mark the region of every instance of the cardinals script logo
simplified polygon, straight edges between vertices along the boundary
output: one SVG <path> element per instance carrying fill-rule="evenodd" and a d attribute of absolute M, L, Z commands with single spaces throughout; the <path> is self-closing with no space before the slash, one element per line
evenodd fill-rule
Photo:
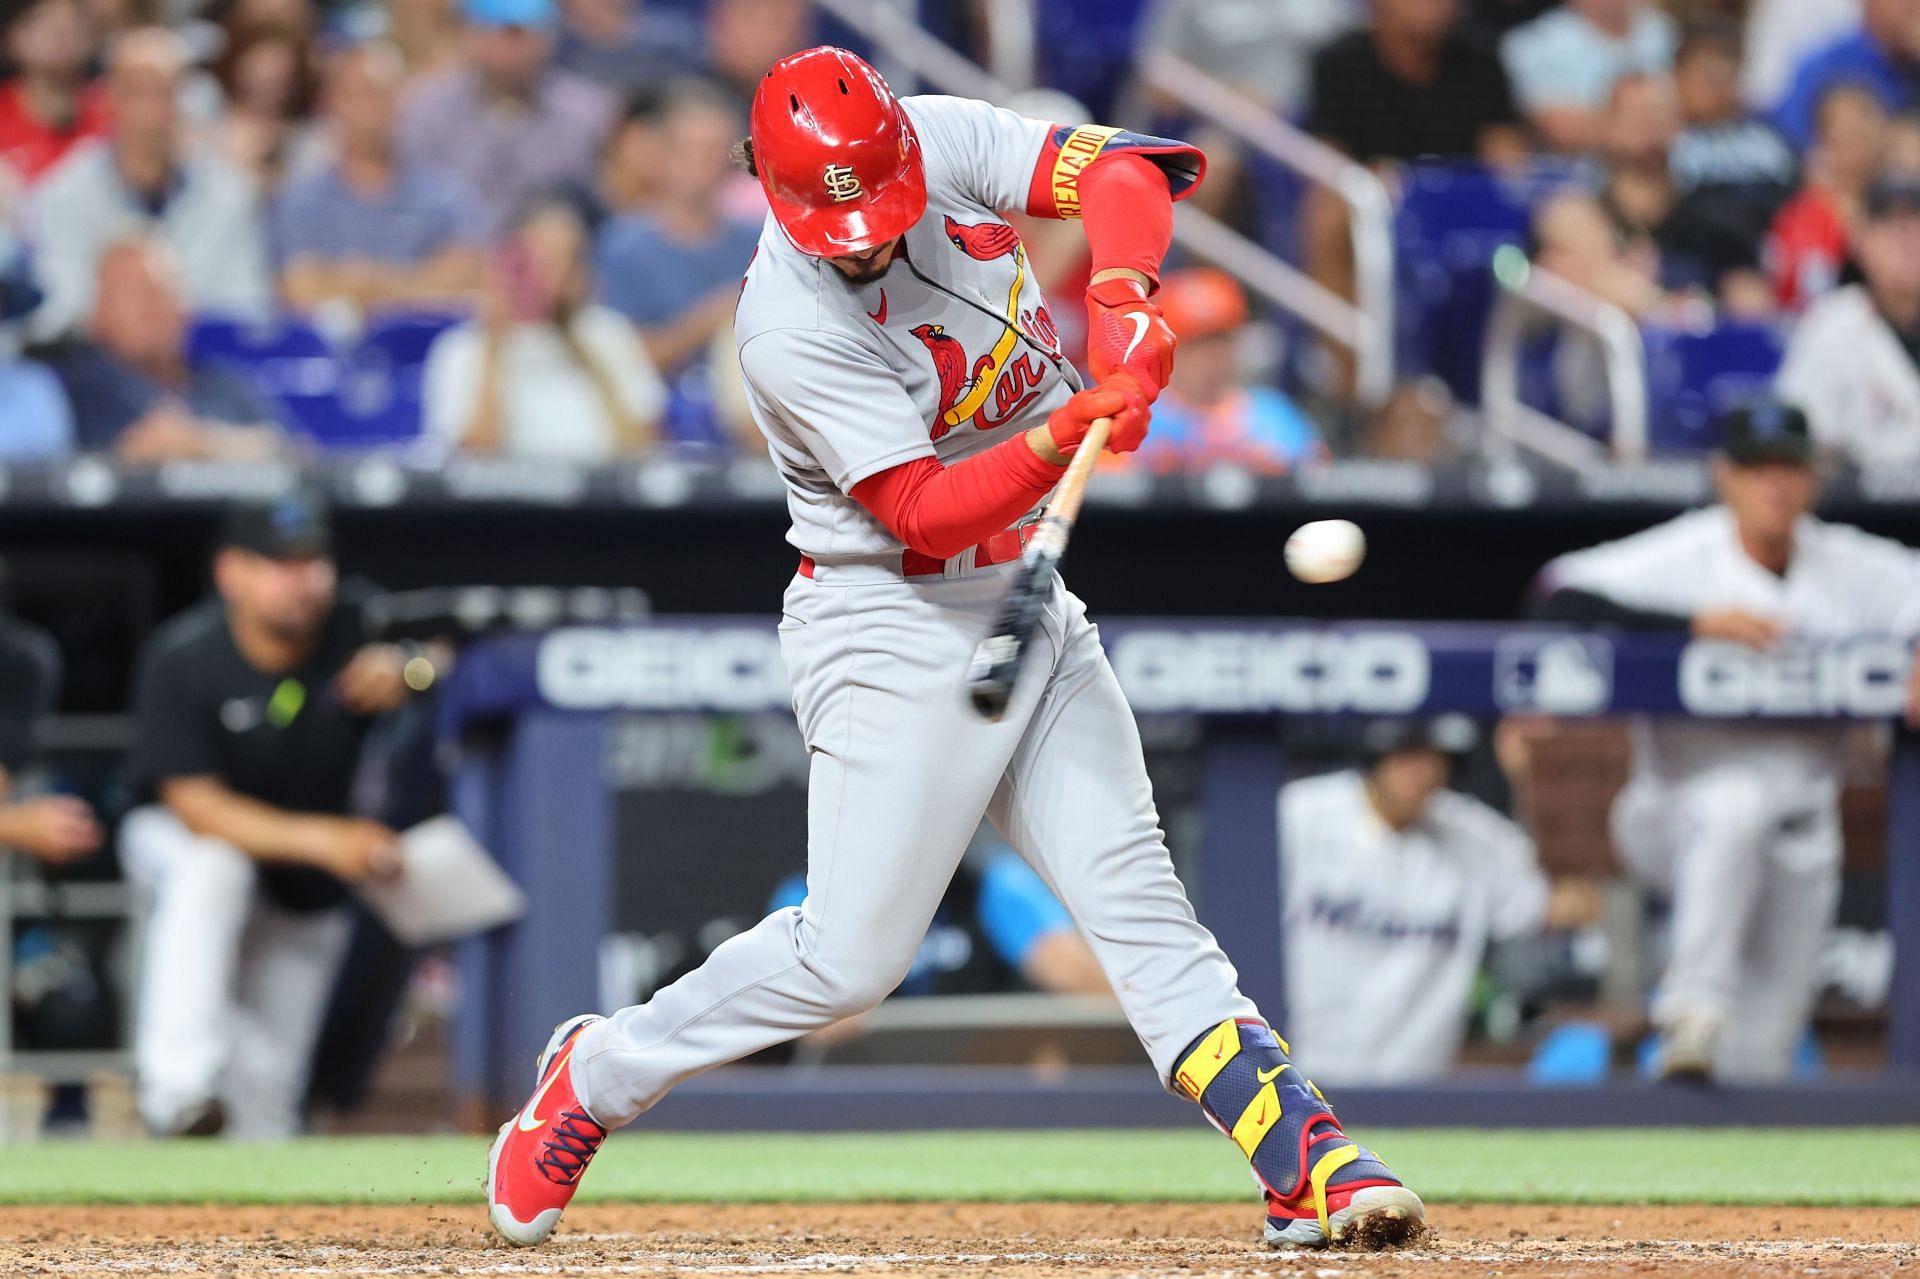
<path fill-rule="evenodd" d="M 969 225 L 944 217 L 945 238 L 967 256 L 982 263 L 1010 257 L 1015 269 L 1005 308 L 1006 326 L 990 351 L 970 360 L 963 344 L 940 324 L 921 324 L 910 331 L 928 350 L 940 389 L 939 411 L 931 426 L 930 437 L 937 440 L 969 419 L 978 430 L 991 430 L 1003 424 L 1038 396 L 1044 366 L 1030 355 L 1013 358 L 1019 336 L 1015 325 L 1026 272 L 1026 256 L 1016 231 L 1003 221 Z"/>
<path fill-rule="evenodd" d="M 863 193 L 861 182 L 849 166 L 830 164 L 823 169 L 823 181 L 830 196 L 837 203 L 846 202 L 860 197 Z"/>

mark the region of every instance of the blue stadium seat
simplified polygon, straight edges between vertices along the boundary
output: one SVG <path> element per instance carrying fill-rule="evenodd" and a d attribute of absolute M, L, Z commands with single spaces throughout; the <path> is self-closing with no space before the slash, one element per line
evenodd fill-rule
<path fill-rule="evenodd" d="M 1036 48 L 1039 80 L 1044 85 L 1066 92 L 1087 105 L 1094 120 L 1111 120 L 1119 92 L 1131 81 L 1137 34 L 1148 0 L 1051 0 L 1036 7 Z"/>
<path fill-rule="evenodd" d="M 1650 450 L 1655 453 L 1698 453 L 1710 450 L 1717 442 L 1714 424 L 1722 413 L 1767 392 L 1784 354 L 1784 334 L 1777 326 L 1766 324 L 1728 324 L 1700 334 L 1650 326 L 1643 329 L 1647 358 Z"/>
<path fill-rule="evenodd" d="M 361 349 L 384 353 L 395 369 L 423 365 L 433 341 L 448 329 L 464 321 L 465 315 L 451 313 L 394 313 L 371 318 L 361 343 Z"/>
<path fill-rule="evenodd" d="M 1394 231 L 1398 261 L 1397 316 L 1399 365 L 1406 375 L 1439 375 L 1465 403 L 1479 402 L 1480 359 L 1494 290 L 1490 269 L 1495 251 L 1502 246 L 1523 244 L 1528 240 L 1532 208 L 1540 199 L 1569 180 L 1569 170 L 1558 164 L 1537 166 L 1524 172 L 1493 172 L 1478 166 L 1418 165 L 1406 171 Z"/>
<path fill-rule="evenodd" d="M 331 345 L 317 329 L 299 317 L 279 316 L 260 318 L 219 315 L 196 316 L 188 333 L 189 357 L 246 366 L 269 360 L 325 357 L 332 352 Z"/>

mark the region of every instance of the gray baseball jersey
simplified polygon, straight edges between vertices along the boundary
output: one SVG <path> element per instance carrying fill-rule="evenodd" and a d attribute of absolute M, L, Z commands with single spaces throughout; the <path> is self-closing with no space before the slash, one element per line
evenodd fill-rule
<path fill-rule="evenodd" d="M 816 565 L 789 583 L 779 630 L 797 718 L 810 750 L 807 897 L 721 945 L 694 973 L 581 1033 L 572 1069 L 582 1100 L 601 1123 L 624 1124 L 690 1075 L 873 1006 L 906 975 L 934 911 L 984 813 L 1072 913 L 1157 1069 L 1169 1076 L 1178 1054 L 1209 1026 L 1258 1013 L 1237 988 L 1237 973 L 1190 908 L 1163 841 L 1133 717 L 1084 607 L 1056 577 L 1006 715 L 991 723 L 968 705 L 963 673 L 1005 594 L 1013 568 L 956 556 L 941 574 L 902 575 L 901 544 L 846 492 L 867 477 L 916 458 L 962 459 L 1042 420 L 1072 388 L 1017 236 L 997 211 L 1035 206 L 1035 192 L 1061 210 L 1087 157 L 1116 144 L 1164 154 L 1171 179 L 1192 150 L 1103 128 L 1051 128 L 978 102 L 916 97 L 903 102 L 923 147 L 929 208 L 905 237 L 908 258 L 858 289 L 827 264 L 798 254 L 770 221 L 745 284 L 736 325 L 751 406 L 789 491 L 793 541 Z"/>
<path fill-rule="evenodd" d="M 954 463 L 1042 422 L 1079 387 L 1017 233 L 1000 214 L 1029 208 L 1038 178 L 1043 190 L 1092 155 L 1131 149 L 1154 157 L 1179 192 L 1193 185 L 1196 154 L 1176 143 L 1094 126 L 1054 127 L 975 100 L 925 95 L 901 100 L 925 155 L 927 211 L 904 236 L 904 253 L 879 281 L 854 288 L 830 264 L 797 251 L 770 215 L 742 290 L 734 328 L 750 407 L 788 489 L 793 545 L 821 564 L 898 554 L 902 544 L 846 492 L 871 475 L 923 456 Z"/>

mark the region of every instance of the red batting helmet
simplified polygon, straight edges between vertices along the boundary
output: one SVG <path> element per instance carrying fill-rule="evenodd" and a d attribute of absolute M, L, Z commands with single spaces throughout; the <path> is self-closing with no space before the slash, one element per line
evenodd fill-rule
<path fill-rule="evenodd" d="M 921 218 L 928 200 L 919 141 L 906 114 L 879 74 L 857 55 L 825 45 L 779 60 L 761 81 L 752 106 L 750 123 L 755 165 L 778 224 L 798 250 L 814 256 L 840 256 L 867 251 L 903 233 Z"/>

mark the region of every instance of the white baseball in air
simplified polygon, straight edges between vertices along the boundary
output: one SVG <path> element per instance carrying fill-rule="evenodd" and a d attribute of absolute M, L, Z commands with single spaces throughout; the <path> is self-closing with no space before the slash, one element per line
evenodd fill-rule
<path fill-rule="evenodd" d="M 1342 580 L 1353 574 L 1365 559 L 1366 537 L 1357 525 L 1345 519 L 1310 521 L 1296 529 L 1285 543 L 1284 558 L 1287 568 L 1298 579 L 1306 583 L 1323 584 Z"/>

